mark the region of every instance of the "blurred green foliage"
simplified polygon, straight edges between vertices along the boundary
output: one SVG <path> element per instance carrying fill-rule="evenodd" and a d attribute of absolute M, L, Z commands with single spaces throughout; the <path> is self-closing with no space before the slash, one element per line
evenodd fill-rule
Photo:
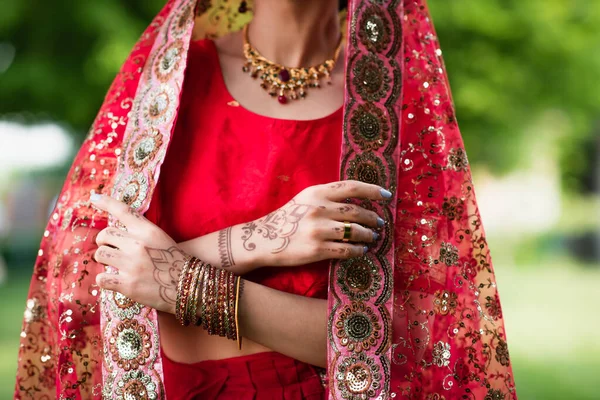
<path fill-rule="evenodd" d="M 532 140 L 558 140 L 564 183 L 574 188 L 585 173 L 591 154 L 584 149 L 592 143 L 594 123 L 600 115 L 600 50 L 600 2 L 585 0 L 430 0 L 454 92 L 458 115 L 471 161 L 484 163 L 496 172 L 506 172 L 526 162 Z M 138 37 L 166 0 L 114 0 L 92 1 L 64 0 L 0 0 L 0 42 L 0 116 L 15 113 L 28 116 L 28 120 L 49 119 L 67 122 L 81 139 L 90 125 L 112 79 Z M 561 122 L 560 137 L 550 139 L 551 133 L 533 127 L 549 115 Z M 3 74 L 1 66 L 9 64 L 14 52 L 14 60 Z"/>

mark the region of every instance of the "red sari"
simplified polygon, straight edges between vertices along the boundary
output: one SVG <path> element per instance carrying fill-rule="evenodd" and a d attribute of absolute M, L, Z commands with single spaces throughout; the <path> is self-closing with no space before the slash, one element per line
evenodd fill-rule
<path fill-rule="evenodd" d="M 338 178 L 361 180 L 388 188 L 394 193 L 390 200 L 368 205 L 389 221 L 376 246 L 364 257 L 331 264 L 328 286 L 327 388 L 329 399 L 403 399 L 418 400 L 465 399 L 510 400 L 517 399 L 502 312 L 490 254 L 479 213 L 470 168 L 456 119 L 441 52 L 425 0 L 351 0 L 348 12 L 345 70 L 345 93 Z M 165 374 L 155 311 L 115 292 L 99 291 L 93 279 L 104 268 L 93 261 L 95 235 L 106 226 L 119 224 L 89 205 L 90 192 L 109 193 L 143 214 L 149 208 L 177 121 L 191 38 L 215 37 L 239 29 L 252 18 L 249 13 L 240 14 L 239 0 L 170 0 L 141 37 L 114 82 L 82 148 L 75 159 L 42 240 L 35 266 L 23 324 L 15 398 L 68 399 L 165 399 Z"/>

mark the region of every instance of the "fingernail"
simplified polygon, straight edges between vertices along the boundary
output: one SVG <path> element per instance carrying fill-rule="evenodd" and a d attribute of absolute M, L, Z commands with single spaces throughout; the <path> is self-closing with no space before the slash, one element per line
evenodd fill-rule
<path fill-rule="evenodd" d="M 380 191 L 383 198 L 388 199 L 392 197 L 392 193 L 391 192 L 387 190 L 382 188 Z"/>
<path fill-rule="evenodd" d="M 379 234 L 377 232 L 373 232 L 373 241 L 377 241 L 379 237 Z"/>
<path fill-rule="evenodd" d="M 377 217 L 377 223 L 378 227 L 383 227 L 385 225 L 385 221 L 380 217 Z"/>
<path fill-rule="evenodd" d="M 366 254 L 368 251 L 368 246 L 364 246 L 363 249 L 363 254 Z"/>
<path fill-rule="evenodd" d="M 93 202 L 96 202 L 100 200 L 102 196 L 100 194 L 96 193 L 92 193 L 90 196 L 90 200 Z"/>

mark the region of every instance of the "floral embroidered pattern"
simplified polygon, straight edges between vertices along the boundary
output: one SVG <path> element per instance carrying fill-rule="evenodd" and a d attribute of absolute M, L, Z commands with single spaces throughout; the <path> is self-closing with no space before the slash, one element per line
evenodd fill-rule
<path fill-rule="evenodd" d="M 340 343 L 344 346 L 347 346 L 349 350 L 359 353 L 372 347 L 377 345 L 381 337 L 380 331 L 382 327 L 379 323 L 377 317 L 371 308 L 360 302 L 354 302 L 350 305 L 346 305 L 339 314 L 336 323 L 337 335 L 340 339 Z"/>
<path fill-rule="evenodd" d="M 442 315 L 452 314 L 455 312 L 457 305 L 457 297 L 456 293 L 445 290 L 441 291 L 439 290 L 434 293 L 434 310 L 437 314 Z"/>
<path fill-rule="evenodd" d="M 131 169 L 135 171 L 140 171 L 148 166 L 149 163 L 153 160 L 163 144 L 162 136 L 157 129 L 149 129 L 135 138 L 128 151 L 128 162 Z"/>
<path fill-rule="evenodd" d="M 391 30 L 387 19 L 384 13 L 381 12 L 378 7 L 371 6 L 366 8 L 360 22 L 359 37 L 361 41 L 369 50 L 377 52 L 383 51 L 390 41 Z"/>
<path fill-rule="evenodd" d="M 439 262 L 443 263 L 449 267 L 453 266 L 457 264 L 459 258 L 458 249 L 454 246 L 449 243 L 444 243 L 444 241 L 441 245 L 439 257 Z"/>
<path fill-rule="evenodd" d="M 500 364 L 504 366 L 508 366 L 510 364 L 510 360 L 507 343 L 503 340 L 499 340 L 499 341 L 495 350 L 496 353 L 495 358 Z"/>
<path fill-rule="evenodd" d="M 154 71 L 155 75 L 160 81 L 164 82 L 170 79 L 173 73 L 179 69 L 181 64 L 183 48 L 183 44 L 180 40 L 167 45 L 158 55 L 155 60 Z"/>
<path fill-rule="evenodd" d="M 347 358 L 338 366 L 337 379 L 337 385 L 343 399 L 350 400 L 358 400 L 374 398 L 377 389 L 379 389 L 379 381 L 381 374 L 378 367 L 372 358 L 368 357 L 365 353 L 361 353 Z"/>
<path fill-rule="evenodd" d="M 361 155 L 358 155 L 350 161 L 347 171 L 348 179 L 358 180 L 367 183 L 378 185 L 382 187 L 388 187 L 386 169 L 383 162 L 376 156 L 372 153 L 365 153 Z"/>
<path fill-rule="evenodd" d="M 155 127 L 165 124 L 173 120 L 177 102 L 177 98 L 174 89 L 167 85 L 162 85 L 162 86 L 151 89 L 149 91 L 142 99 L 139 106 L 140 108 L 141 116 L 146 126 Z"/>
<path fill-rule="evenodd" d="M 389 123 L 386 119 L 383 111 L 370 103 L 367 104 L 359 105 L 357 109 L 353 111 L 350 121 L 350 131 L 356 143 L 363 151 L 376 150 L 382 146 L 388 138 L 389 130 Z"/>
<path fill-rule="evenodd" d="M 150 354 L 149 348 L 151 347 L 150 338 L 150 334 L 146 331 L 146 327 L 140 324 L 135 320 L 126 320 L 117 324 L 117 327 L 112 330 L 112 336 L 109 340 L 109 350 L 112 356 L 112 359 L 118 363 L 119 367 L 126 371 L 130 371 L 132 369 L 136 369 L 141 365 L 145 363 Z"/>
<path fill-rule="evenodd" d="M 381 276 L 377 273 L 377 269 L 372 260 L 367 255 L 363 257 L 342 261 L 337 273 L 338 275 L 337 282 L 342 292 L 354 300 L 367 300 L 374 296 L 380 288 Z"/>
<path fill-rule="evenodd" d="M 444 199 L 442 206 L 442 210 L 441 215 L 448 217 L 449 221 L 453 221 L 456 219 L 460 219 L 464 212 L 464 200 L 459 200 L 456 196 L 452 196 L 452 197 Z"/>
<path fill-rule="evenodd" d="M 456 171 L 467 171 L 468 165 L 468 161 L 466 153 L 463 148 L 455 148 L 450 150 L 448 157 L 448 168 L 452 169 Z"/>
<path fill-rule="evenodd" d="M 154 400 L 158 399 L 157 391 L 157 387 L 156 385 L 149 376 L 138 370 L 130 371 L 124 374 L 122 378 L 117 381 L 115 392 L 116 396 L 115 400 Z"/>
<path fill-rule="evenodd" d="M 432 363 L 439 367 L 445 367 L 449 365 L 449 361 L 451 356 L 450 349 L 450 344 L 439 341 L 433 347 L 432 355 L 433 359 Z"/>
<path fill-rule="evenodd" d="M 353 68 L 354 77 L 353 82 L 358 93 L 364 101 L 375 102 L 380 100 L 387 95 L 390 89 L 390 82 L 389 71 L 381 60 L 371 55 L 367 55 L 358 60 Z"/>

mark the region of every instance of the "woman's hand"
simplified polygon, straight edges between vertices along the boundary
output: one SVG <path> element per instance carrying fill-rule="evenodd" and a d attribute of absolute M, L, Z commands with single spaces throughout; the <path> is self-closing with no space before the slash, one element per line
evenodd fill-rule
<path fill-rule="evenodd" d="M 368 251 L 368 244 L 378 239 L 378 234 L 372 229 L 383 227 L 384 221 L 376 213 L 356 205 L 344 203 L 347 198 L 356 198 L 372 200 L 383 200 L 392 197 L 390 192 L 378 186 L 357 181 L 341 181 L 328 184 L 312 186 L 302 191 L 284 206 L 260 219 L 237 226 L 228 233 L 231 242 L 225 250 L 226 240 L 219 242 L 219 248 L 223 255 L 237 253 L 243 257 L 243 253 L 258 253 L 256 260 L 259 265 L 274 266 L 287 266 L 302 265 L 328 259 L 344 259 L 361 256 Z M 343 243 L 345 221 L 351 222 L 351 235 L 348 243 Z M 233 237 L 234 232 L 238 237 Z"/>
<path fill-rule="evenodd" d="M 96 207 L 111 214 L 127 229 L 125 230 L 109 227 L 101 230 L 95 239 L 99 247 L 95 254 L 95 260 L 103 264 L 112 266 L 118 270 L 118 274 L 104 273 L 98 274 L 96 281 L 101 288 L 117 291 L 138 302 L 164 312 L 174 313 L 175 305 L 177 284 L 184 261 L 186 255 L 165 232 L 123 203 L 117 200 L 107 196 L 92 195 L 91 200 Z"/>

